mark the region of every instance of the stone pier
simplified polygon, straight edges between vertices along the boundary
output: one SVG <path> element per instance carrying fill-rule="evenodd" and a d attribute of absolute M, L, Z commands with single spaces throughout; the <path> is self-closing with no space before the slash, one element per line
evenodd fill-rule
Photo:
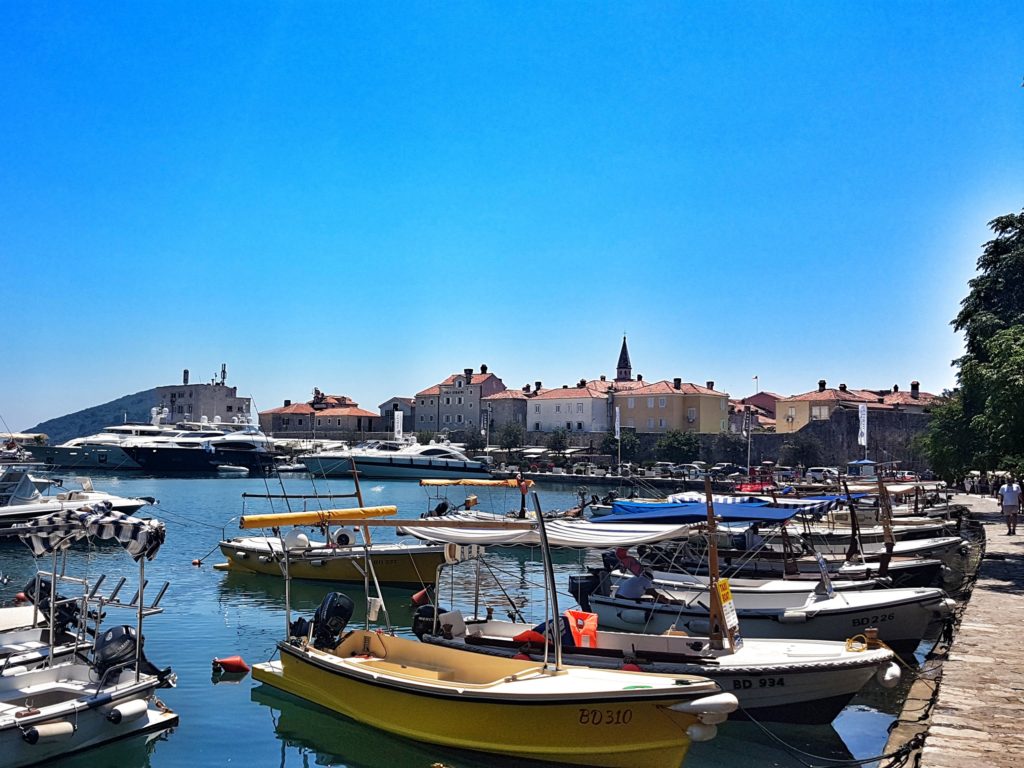
<path fill-rule="evenodd" d="M 982 522 L 985 533 L 985 555 L 979 566 L 978 578 L 947 657 L 938 677 L 938 694 L 927 722 L 917 725 L 912 722 L 930 699 L 933 682 L 918 680 L 906 703 L 899 732 L 894 731 L 890 745 L 926 727 L 919 765 L 923 768 L 961 768 L 965 766 L 984 766 L 992 768 L 1017 768 L 1024 765 L 1024 522 L 1019 524 L 1017 536 L 1008 536 L 996 499 L 961 495 L 956 500 L 970 505 L 973 518 Z"/>

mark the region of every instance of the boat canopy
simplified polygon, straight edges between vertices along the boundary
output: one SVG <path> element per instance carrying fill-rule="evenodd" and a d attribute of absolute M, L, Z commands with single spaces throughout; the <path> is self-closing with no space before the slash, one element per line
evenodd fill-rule
<path fill-rule="evenodd" d="M 836 505 L 836 501 L 823 501 L 811 502 L 793 499 L 776 503 L 743 501 L 721 503 L 715 509 L 716 519 L 725 522 L 745 522 L 782 523 L 797 515 L 819 517 Z M 593 519 L 599 523 L 620 521 L 626 518 L 630 520 L 661 523 L 691 524 L 707 521 L 706 503 L 693 501 L 671 502 L 633 502 L 617 500 L 612 503 L 612 514 Z"/>
<path fill-rule="evenodd" d="M 241 529 L 268 528 L 283 526 L 322 525 L 334 522 L 357 522 L 365 519 L 390 516 L 397 514 L 397 507 L 393 505 L 283 513 L 241 516 L 239 523 Z"/>
<path fill-rule="evenodd" d="M 72 542 L 89 537 L 118 541 L 137 562 L 144 557 L 151 561 L 165 540 L 165 525 L 160 520 L 138 518 L 112 509 L 108 502 L 98 502 L 75 510 L 65 509 L 13 525 L 12 529 L 31 550 L 35 557 L 68 548 Z"/>
<path fill-rule="evenodd" d="M 420 486 L 473 486 L 519 488 L 522 483 L 528 488 L 534 486 L 534 481 L 529 479 L 518 481 L 514 478 L 502 479 L 482 479 L 465 478 L 461 479 L 420 479 Z"/>
<path fill-rule="evenodd" d="M 545 521 L 548 542 L 552 546 L 582 548 L 601 548 L 647 544 L 689 536 L 689 525 L 661 525 L 639 524 L 617 520 L 599 525 L 587 520 L 573 519 L 553 519 Z M 419 527 L 414 524 L 403 527 L 399 530 L 425 541 L 460 544 L 540 546 L 540 536 L 536 526 L 511 530 L 474 528 L 474 524 L 509 518 L 469 513 L 458 513 L 444 516 L 439 520 L 462 521 L 464 526 L 441 528 Z"/>

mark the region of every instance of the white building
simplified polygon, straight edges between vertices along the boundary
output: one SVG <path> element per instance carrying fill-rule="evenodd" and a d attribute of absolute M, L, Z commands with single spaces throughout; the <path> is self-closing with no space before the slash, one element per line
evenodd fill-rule
<path fill-rule="evenodd" d="M 603 433 L 609 431 L 608 398 L 605 393 L 586 386 L 570 388 L 566 386 L 560 389 L 547 390 L 534 395 L 528 400 L 526 418 L 528 430 L 536 432 L 551 432 L 557 429 L 564 429 L 569 432 L 598 432 Z"/>

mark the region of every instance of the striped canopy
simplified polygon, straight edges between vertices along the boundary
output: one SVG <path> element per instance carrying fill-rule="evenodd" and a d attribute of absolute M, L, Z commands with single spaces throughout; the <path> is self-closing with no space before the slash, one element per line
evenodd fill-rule
<path fill-rule="evenodd" d="M 165 525 L 159 520 L 138 518 L 112 509 L 108 502 L 98 502 L 75 510 L 62 510 L 14 525 L 12 529 L 31 550 L 36 557 L 69 547 L 71 543 L 88 537 L 118 541 L 137 562 L 143 557 L 150 561 L 154 558 L 165 539 Z"/>

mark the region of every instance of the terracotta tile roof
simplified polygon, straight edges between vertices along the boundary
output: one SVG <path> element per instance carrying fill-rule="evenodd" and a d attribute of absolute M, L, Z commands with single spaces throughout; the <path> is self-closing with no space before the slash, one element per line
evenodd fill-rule
<path fill-rule="evenodd" d="M 726 393 L 721 392 L 688 382 L 681 383 L 680 388 L 676 389 L 673 382 L 665 380 L 657 382 L 648 383 L 643 386 L 635 388 L 628 393 L 637 396 L 643 396 L 663 394 L 702 395 L 713 395 L 727 397 Z"/>
<path fill-rule="evenodd" d="M 494 376 L 495 375 L 489 372 L 485 374 L 477 373 L 473 373 L 468 384 L 473 385 L 481 384 Z M 456 373 L 458 374 L 453 374 L 446 378 L 439 386 L 449 386 L 454 384 L 457 379 L 466 377 L 464 373 Z"/>
<path fill-rule="evenodd" d="M 533 397 L 528 395 L 520 389 L 508 389 L 482 398 L 482 400 L 491 401 L 489 400 L 520 399 L 525 400 Z"/>
<path fill-rule="evenodd" d="M 434 385 L 416 394 L 415 397 L 421 397 L 438 396 L 440 393 L 440 385 Z"/>
<path fill-rule="evenodd" d="M 350 406 L 338 407 L 323 409 L 316 412 L 316 416 L 335 417 L 365 417 L 380 418 L 379 413 L 373 413 L 357 407 Z"/>
<path fill-rule="evenodd" d="M 817 402 L 852 402 L 856 403 L 863 402 L 878 402 L 878 396 L 872 393 L 865 394 L 858 390 L 849 390 L 843 391 L 836 388 L 827 388 L 822 391 L 817 389 L 802 394 L 784 398 L 780 398 L 779 402 L 794 402 L 798 401 Z"/>
<path fill-rule="evenodd" d="M 900 391 L 896 392 L 891 392 L 883 397 L 883 401 L 888 404 L 894 405 L 915 406 L 929 406 L 942 399 L 941 396 L 926 392 L 921 391 L 917 398 L 912 397 L 911 393 L 906 391 Z"/>
<path fill-rule="evenodd" d="M 572 387 L 570 388 L 558 388 L 545 390 L 533 396 L 531 399 L 538 400 L 563 399 L 600 398 L 607 398 L 605 393 L 589 387 Z"/>
<path fill-rule="evenodd" d="M 310 414 L 314 412 L 312 406 L 307 403 L 294 403 L 294 404 L 266 410 L 261 413 L 265 414 Z"/>

